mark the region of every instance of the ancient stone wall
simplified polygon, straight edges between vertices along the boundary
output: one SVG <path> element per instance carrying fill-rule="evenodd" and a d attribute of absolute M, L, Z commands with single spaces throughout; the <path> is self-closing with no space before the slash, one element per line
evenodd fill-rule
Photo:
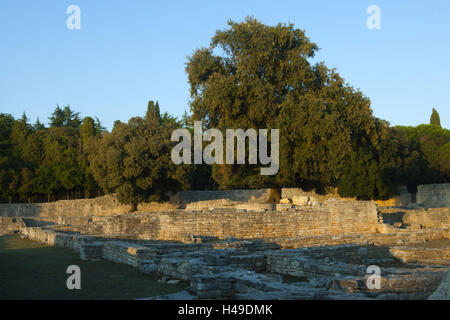
<path fill-rule="evenodd" d="M 423 209 L 409 210 L 402 216 L 403 223 L 408 225 L 413 230 L 417 230 L 427 228 L 450 228 L 450 210 L 449 206 L 444 208 L 437 208 Z"/>
<path fill-rule="evenodd" d="M 23 227 L 25 225 L 22 219 L 21 218 L 17 218 L 1 217 L 0 215 L 0 236 L 12 233 L 18 232 L 22 226 Z"/>
<path fill-rule="evenodd" d="M 306 196 L 310 198 L 313 201 L 317 201 L 322 202 L 327 200 L 331 198 L 340 198 L 340 196 L 336 193 L 337 194 L 332 193 L 324 195 L 321 195 L 316 193 L 312 191 L 304 191 L 303 189 L 299 188 L 282 188 L 281 191 L 281 198 L 287 198 L 292 200 L 295 197 L 302 197 Z"/>
<path fill-rule="evenodd" d="M 285 212 L 229 212 L 225 211 L 197 212 L 180 211 L 161 212 L 138 215 L 127 215 L 104 217 L 93 217 L 91 223 L 86 226 L 85 232 L 92 234 L 101 234 L 113 237 L 133 237 L 141 239 L 170 240 L 187 242 L 191 240 L 192 236 L 205 236 L 216 237 L 220 239 L 231 237 L 243 239 L 272 238 L 329 235 L 348 235 L 373 233 L 377 232 L 378 218 L 376 206 L 374 202 L 356 201 L 328 200 L 324 205 L 316 207 L 306 207 L 295 211 Z"/>
<path fill-rule="evenodd" d="M 0 204 L 0 216 L 7 217 L 58 217 L 63 216 L 67 217 L 72 216 L 105 216 L 128 213 L 130 209 L 130 205 L 123 205 L 119 203 L 114 195 L 108 195 L 92 199 L 62 200 L 54 202 L 44 203 L 22 204 Z M 150 212 L 175 210 L 181 205 L 192 203 L 193 208 L 197 207 L 202 209 L 217 205 L 217 201 L 229 201 L 237 203 L 243 203 L 262 204 L 267 202 L 269 198 L 270 189 L 258 189 L 254 190 L 237 190 L 215 191 L 182 191 L 171 196 L 170 202 L 162 203 L 143 203 L 138 205 L 138 212 Z"/>
<path fill-rule="evenodd" d="M 47 203 L 23 204 L 0 204 L 0 216 L 7 217 L 57 217 L 64 216 L 68 217 L 73 216 L 106 216 L 110 215 L 128 213 L 131 206 L 120 204 L 117 200 L 114 195 L 106 195 L 106 196 L 90 199 L 68 200 L 63 200 Z M 164 210 L 174 210 L 178 206 L 168 203 L 143 203 L 138 206 L 138 210 L 148 212 Z"/>
<path fill-rule="evenodd" d="M 416 199 L 417 203 L 421 204 L 427 207 L 437 207 L 450 206 L 450 182 L 445 184 L 439 184 L 419 185 L 417 188 L 418 190 Z"/>
<path fill-rule="evenodd" d="M 223 199 L 227 199 L 232 201 L 243 202 L 264 203 L 269 200 L 270 189 L 259 189 L 249 190 L 226 190 L 204 191 L 180 191 L 175 194 L 171 196 L 171 200 L 170 201 L 174 203 L 185 204 L 193 202 L 214 200 Z"/>

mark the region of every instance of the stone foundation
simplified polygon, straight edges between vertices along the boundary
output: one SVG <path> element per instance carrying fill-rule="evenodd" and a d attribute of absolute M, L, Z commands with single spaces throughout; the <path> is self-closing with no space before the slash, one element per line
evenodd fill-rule
<path fill-rule="evenodd" d="M 134 242 L 103 239 L 59 232 L 43 227 L 24 227 L 21 232 L 26 237 L 46 243 L 79 251 L 82 259 L 96 260 L 105 259 L 138 267 L 143 273 L 157 273 L 167 279 L 178 279 L 190 282 L 188 289 L 191 296 L 201 299 L 382 299 L 424 299 L 431 295 L 445 278 L 447 273 L 447 268 L 410 266 L 406 269 L 389 267 L 383 264 L 393 262 L 396 258 L 370 258 L 368 246 L 349 245 L 281 250 L 279 246 L 259 240 L 245 241 L 235 239 L 219 240 L 203 243 L 184 244 L 173 242 L 143 241 Z M 381 268 L 381 288 L 374 290 L 366 288 L 367 274 L 367 265 L 378 264 Z M 289 283 L 284 281 L 283 274 L 298 278 L 297 282 Z"/>
<path fill-rule="evenodd" d="M 417 188 L 418 190 L 416 198 L 418 203 L 428 207 L 441 207 L 450 206 L 450 182 L 445 184 L 441 184 L 419 185 Z"/>
<path fill-rule="evenodd" d="M 188 204 L 188 208 L 135 214 L 99 215 L 55 215 L 56 212 L 43 217 L 0 217 L 0 233 L 18 232 L 30 239 L 79 252 L 81 259 L 94 260 L 104 259 L 133 266 L 145 273 L 158 273 L 163 281 L 188 281 L 188 296 L 207 299 L 421 299 L 428 297 L 444 278 L 449 260 L 448 247 L 426 248 L 427 242 L 445 243 L 450 237 L 450 208 L 389 208 L 380 209 L 374 202 L 327 199 L 322 202 L 295 196 L 292 202 L 275 205 L 264 203 L 236 203 L 232 200 L 211 200 Z M 370 264 L 380 266 L 382 274 L 382 289 L 373 291 L 366 288 L 367 268 Z M 374 250 L 383 251 L 383 257 L 372 256 Z M 286 281 L 287 277 L 295 277 L 294 283 Z"/>
<path fill-rule="evenodd" d="M 298 208 L 289 212 L 273 211 L 256 212 L 252 211 L 235 211 L 221 210 L 192 212 L 186 211 L 159 212 L 139 215 L 125 215 L 105 217 L 93 217 L 91 222 L 80 227 L 83 233 L 92 234 L 100 234 L 110 237 L 123 237 L 150 240 L 164 240 L 190 242 L 193 236 L 214 237 L 220 239 L 231 237 L 243 239 L 267 239 L 293 237 L 309 237 L 327 235 L 331 236 L 365 234 L 377 233 L 378 217 L 376 206 L 373 202 L 355 201 L 328 200 L 322 206 Z"/>

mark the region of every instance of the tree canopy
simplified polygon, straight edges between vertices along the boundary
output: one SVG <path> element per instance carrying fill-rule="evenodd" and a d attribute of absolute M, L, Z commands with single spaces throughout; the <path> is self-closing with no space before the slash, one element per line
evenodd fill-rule
<path fill-rule="evenodd" d="M 111 132 L 106 131 L 97 117 L 83 117 L 69 106 L 56 106 L 50 117 L 48 126 L 38 120 L 32 125 L 25 113 L 17 120 L 9 114 L 0 113 L 0 202 L 47 201 L 97 196 L 103 193 L 116 193 L 120 202 L 131 205 L 133 211 L 141 201 L 164 200 L 169 193 L 183 189 L 220 189 L 270 187 L 277 191 L 281 187 L 298 187 L 319 191 L 337 189 L 340 195 L 362 199 L 384 199 L 396 194 L 398 185 L 406 184 L 410 192 L 416 192 L 418 184 L 443 183 L 450 182 L 450 130 L 441 127 L 439 115 L 434 108 L 429 123 L 413 127 L 391 126 L 388 122 L 373 116 L 369 98 L 346 82 L 334 69 L 330 69 L 323 62 L 313 63 L 318 46 L 307 37 L 305 31 L 296 28 L 291 24 L 265 25 L 250 16 L 241 22 L 229 21 L 227 29 L 217 31 L 208 47 L 198 49 L 187 59 L 186 70 L 190 87 L 190 113 L 186 112 L 180 120 L 168 112 L 161 113 L 159 102 L 149 101 L 143 117 L 132 117 L 127 123 L 117 120 Z M 183 128 L 193 134 L 193 123 L 201 119 L 204 129 L 217 128 L 224 134 L 226 129 L 279 129 L 279 172 L 272 176 L 260 175 L 261 164 L 250 164 L 246 153 L 246 164 L 213 164 L 175 165 L 171 160 L 171 150 L 175 143 L 169 140 L 174 129 Z"/>
<path fill-rule="evenodd" d="M 191 108 L 194 119 L 204 121 L 206 128 L 213 127 L 223 130 L 230 128 L 280 129 L 280 172 L 274 176 L 260 177 L 257 166 L 217 165 L 213 166 L 213 178 L 222 188 L 276 186 L 297 186 L 323 188 L 336 183 L 348 154 L 360 144 L 366 142 L 377 148 L 380 142 L 375 119 L 370 108 L 370 101 L 360 92 L 347 85 L 335 71 L 327 68 L 324 63 L 312 64 L 311 60 L 318 49 L 317 45 L 309 40 L 303 30 L 295 29 L 292 24 L 286 25 L 267 26 L 252 18 L 247 18 L 244 22 L 238 23 L 230 21 L 228 30 L 217 31 L 209 48 L 198 49 L 188 60 L 186 68 L 191 94 Z M 215 54 L 217 48 L 224 54 Z"/>
<path fill-rule="evenodd" d="M 50 127 L 46 127 L 38 119 L 34 125 L 29 124 L 25 114 L 19 119 L 15 121 L 11 115 L 0 114 L 0 142 L 1 146 L 0 157 L 0 182 L 1 186 L 0 201 L 22 201 L 27 202 L 45 200 L 49 201 L 53 199 L 82 197 L 97 193 L 98 186 L 93 179 L 83 159 L 87 158 L 87 150 L 83 150 L 82 141 L 87 139 L 89 123 L 95 128 L 88 134 L 96 136 L 102 132 L 97 128 L 102 128 L 98 121 L 97 125 L 91 118 L 87 117 L 82 122 L 79 118 L 79 113 L 75 112 L 67 105 L 63 110 L 58 105 L 50 118 Z"/>
<path fill-rule="evenodd" d="M 116 193 L 119 201 L 122 203 L 131 205 L 131 211 L 135 211 L 139 203 L 146 201 L 155 201 L 164 199 L 168 197 L 167 192 L 188 188 L 189 172 L 186 166 L 178 166 L 172 163 L 169 153 L 174 144 L 170 141 L 170 132 L 178 127 L 177 123 L 170 116 L 161 117 L 158 103 L 154 104 L 152 100 L 148 105 L 145 118 L 137 117 L 131 118 L 127 124 L 117 121 L 111 133 L 105 133 L 96 143 L 95 148 L 96 152 L 91 153 L 89 157 L 91 171 L 96 180 L 105 191 Z"/>
<path fill-rule="evenodd" d="M 439 114 L 435 108 L 434 109 L 433 107 L 432 112 L 430 119 L 430 124 L 433 125 L 437 125 L 437 126 L 441 127 L 440 118 Z"/>

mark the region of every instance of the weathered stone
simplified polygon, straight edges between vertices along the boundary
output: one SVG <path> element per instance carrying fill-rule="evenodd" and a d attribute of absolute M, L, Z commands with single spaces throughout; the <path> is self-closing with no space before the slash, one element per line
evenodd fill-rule
<path fill-rule="evenodd" d="M 442 240 L 449 237 L 447 208 L 421 209 L 409 209 L 404 213 L 393 216 L 382 214 L 373 202 L 317 198 L 324 201 L 322 206 L 312 198 L 311 206 L 298 206 L 294 209 L 292 203 L 278 204 L 286 211 L 278 212 L 266 210 L 267 204 L 244 204 L 249 208 L 258 210 L 238 212 L 227 207 L 217 207 L 213 210 L 193 212 L 176 210 L 146 214 L 83 218 L 73 217 L 57 217 L 46 220 L 15 218 L 16 222 L 3 217 L 0 223 L 20 223 L 19 230 L 23 236 L 49 244 L 78 251 L 83 259 L 105 259 L 138 267 L 143 273 L 158 273 L 164 283 L 178 283 L 183 280 L 189 282 L 189 289 L 194 297 L 205 299 L 232 298 L 309 299 L 423 299 L 432 294 L 442 281 L 444 269 L 433 266 L 438 264 L 445 265 L 449 259 L 448 248 L 443 247 Z M 375 264 L 382 268 L 381 286 L 380 290 L 368 290 L 367 285 L 367 266 Z M 371 244 L 378 244 L 377 250 L 386 247 L 382 257 L 372 257 Z M 435 240 L 441 241 L 439 248 L 432 248 L 428 242 L 422 247 L 413 247 L 410 243 L 423 243 Z M 298 281 L 286 283 L 280 275 L 298 277 Z M 419 265 L 410 265 L 417 262 L 434 265 L 426 268 Z M 401 261 L 409 264 L 407 270 L 400 267 Z M 401 242 L 403 247 L 386 248 Z"/>
<path fill-rule="evenodd" d="M 302 206 L 306 206 L 308 204 L 309 198 L 308 196 L 293 196 L 292 199 L 292 203 L 295 205 Z"/>
<path fill-rule="evenodd" d="M 166 284 L 172 285 L 177 284 L 178 284 L 182 281 L 178 279 L 172 279 L 167 281 L 166 280 Z"/>

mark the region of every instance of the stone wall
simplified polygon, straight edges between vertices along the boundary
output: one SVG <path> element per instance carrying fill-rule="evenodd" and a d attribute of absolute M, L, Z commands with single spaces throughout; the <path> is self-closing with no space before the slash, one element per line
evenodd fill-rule
<path fill-rule="evenodd" d="M 450 228 L 450 210 L 449 206 L 444 208 L 437 208 L 423 209 L 409 210 L 402 216 L 403 223 L 408 225 L 413 230 L 417 230 L 427 228 Z"/>
<path fill-rule="evenodd" d="M 328 275 L 333 272 L 344 275 L 365 275 L 366 269 L 367 261 L 361 260 L 360 250 L 367 250 L 356 245 L 342 245 L 333 247 L 323 246 L 315 248 L 284 250 L 273 251 L 267 254 L 267 271 L 302 278 L 307 277 Z M 331 257 L 342 262 L 331 264 L 330 261 Z M 347 265 L 351 260 L 352 262 L 359 261 L 351 266 Z"/>
<path fill-rule="evenodd" d="M 20 218 L 15 218 L 1 217 L 0 215 L 0 236 L 12 233 L 16 233 L 17 232 L 25 225 L 22 219 Z"/>
<path fill-rule="evenodd" d="M 77 234 L 57 232 L 41 227 L 21 227 L 21 233 L 29 239 L 45 243 L 49 245 L 64 248 L 69 248 L 76 251 L 80 252 L 80 244 L 82 240 L 85 236 Z"/>
<path fill-rule="evenodd" d="M 140 239 L 169 240 L 187 242 L 194 236 L 207 236 L 222 239 L 229 237 L 235 237 L 241 239 L 253 239 L 329 235 L 351 235 L 373 233 L 377 233 L 378 217 L 375 203 L 367 201 L 349 201 L 330 199 L 321 206 L 315 207 L 305 207 L 294 211 L 284 212 L 275 211 L 271 212 L 229 212 L 225 211 L 197 212 L 179 211 L 153 213 L 138 215 L 127 215 L 104 217 L 93 217 L 92 222 L 87 225 L 85 232 L 92 234 L 101 234 L 111 237 L 134 237 Z"/>
<path fill-rule="evenodd" d="M 62 200 L 54 202 L 29 204 L 0 204 L 0 216 L 7 217 L 37 217 L 82 216 L 106 216 L 110 215 L 128 213 L 131 206 L 120 204 L 114 195 L 106 195 L 106 196 L 90 199 L 68 200 Z M 168 203 L 158 203 L 143 203 L 138 206 L 138 211 L 150 212 L 164 210 L 174 210 L 178 206 Z"/>
<path fill-rule="evenodd" d="M 450 182 L 445 184 L 438 184 L 420 185 L 417 187 L 418 191 L 416 200 L 418 204 L 421 204 L 427 207 L 439 207 L 450 206 Z"/>
<path fill-rule="evenodd" d="M 281 191 L 281 198 L 287 198 L 292 200 L 295 197 L 302 197 L 306 196 L 308 197 L 313 201 L 317 201 L 322 202 L 327 200 L 331 198 L 342 198 L 336 193 L 332 193 L 323 195 L 315 193 L 316 192 L 310 191 L 304 191 L 303 189 L 299 188 L 282 188 Z"/>
<path fill-rule="evenodd" d="M 250 190 L 246 189 L 244 190 L 226 190 L 204 191 L 180 191 L 175 194 L 171 196 L 171 200 L 170 201 L 174 203 L 185 204 L 193 202 L 214 200 L 223 199 L 227 199 L 232 201 L 241 202 L 264 203 L 269 200 L 270 189 L 258 189 Z"/>

